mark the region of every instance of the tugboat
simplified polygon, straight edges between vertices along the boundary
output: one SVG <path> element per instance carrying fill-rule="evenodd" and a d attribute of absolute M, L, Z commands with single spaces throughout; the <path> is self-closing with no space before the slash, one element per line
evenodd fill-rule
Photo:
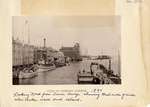
<path fill-rule="evenodd" d="M 113 70 L 111 70 L 111 57 L 109 56 L 104 55 L 100 56 L 97 56 L 99 57 L 94 60 L 108 60 L 109 64 L 108 70 L 103 64 L 100 64 L 96 62 L 92 62 L 90 66 L 90 71 L 87 71 L 83 70 L 78 72 L 77 76 L 78 80 L 77 79 L 79 85 L 80 84 L 121 84 L 121 80 L 119 76 L 118 75 L 114 75 Z"/>

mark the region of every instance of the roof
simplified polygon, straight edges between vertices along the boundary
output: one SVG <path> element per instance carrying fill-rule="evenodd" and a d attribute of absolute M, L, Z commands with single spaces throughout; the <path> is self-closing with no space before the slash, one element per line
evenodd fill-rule
<path fill-rule="evenodd" d="M 73 47 L 63 47 L 59 50 L 73 50 L 75 48 Z"/>
<path fill-rule="evenodd" d="M 102 59 L 100 60 L 105 59 L 111 59 L 111 57 L 107 55 L 100 55 L 100 57 L 99 55 L 97 59 Z"/>

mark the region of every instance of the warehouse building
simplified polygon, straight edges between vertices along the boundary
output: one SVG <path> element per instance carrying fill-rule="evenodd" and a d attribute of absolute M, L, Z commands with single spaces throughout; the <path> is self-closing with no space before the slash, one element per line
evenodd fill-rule
<path fill-rule="evenodd" d="M 77 61 L 81 60 L 80 52 L 80 48 L 79 43 L 77 43 L 72 47 L 61 47 L 60 51 L 63 52 L 63 53 L 65 57 L 69 57 L 73 60 L 71 61 Z"/>

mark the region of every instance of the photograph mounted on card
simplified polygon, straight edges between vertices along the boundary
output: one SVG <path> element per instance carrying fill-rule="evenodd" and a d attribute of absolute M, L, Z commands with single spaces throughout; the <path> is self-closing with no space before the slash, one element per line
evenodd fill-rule
<path fill-rule="evenodd" d="M 13 36 L 12 38 L 13 64 L 12 68 L 13 72 L 12 80 L 14 85 L 40 85 L 63 84 L 117 84 L 121 84 L 120 53 L 120 41 L 121 36 L 120 29 L 120 16 L 89 16 L 84 16 L 13 16 Z"/>

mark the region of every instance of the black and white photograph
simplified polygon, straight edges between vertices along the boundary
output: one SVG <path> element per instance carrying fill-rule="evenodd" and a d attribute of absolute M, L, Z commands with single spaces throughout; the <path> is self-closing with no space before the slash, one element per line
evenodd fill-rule
<path fill-rule="evenodd" d="M 86 15 L 76 16 L 64 16 L 66 15 L 59 16 L 13 16 L 12 19 L 12 84 L 15 85 L 77 85 L 106 85 L 121 84 L 121 29 L 120 20 L 121 20 L 119 16 L 90 16 Z"/>

